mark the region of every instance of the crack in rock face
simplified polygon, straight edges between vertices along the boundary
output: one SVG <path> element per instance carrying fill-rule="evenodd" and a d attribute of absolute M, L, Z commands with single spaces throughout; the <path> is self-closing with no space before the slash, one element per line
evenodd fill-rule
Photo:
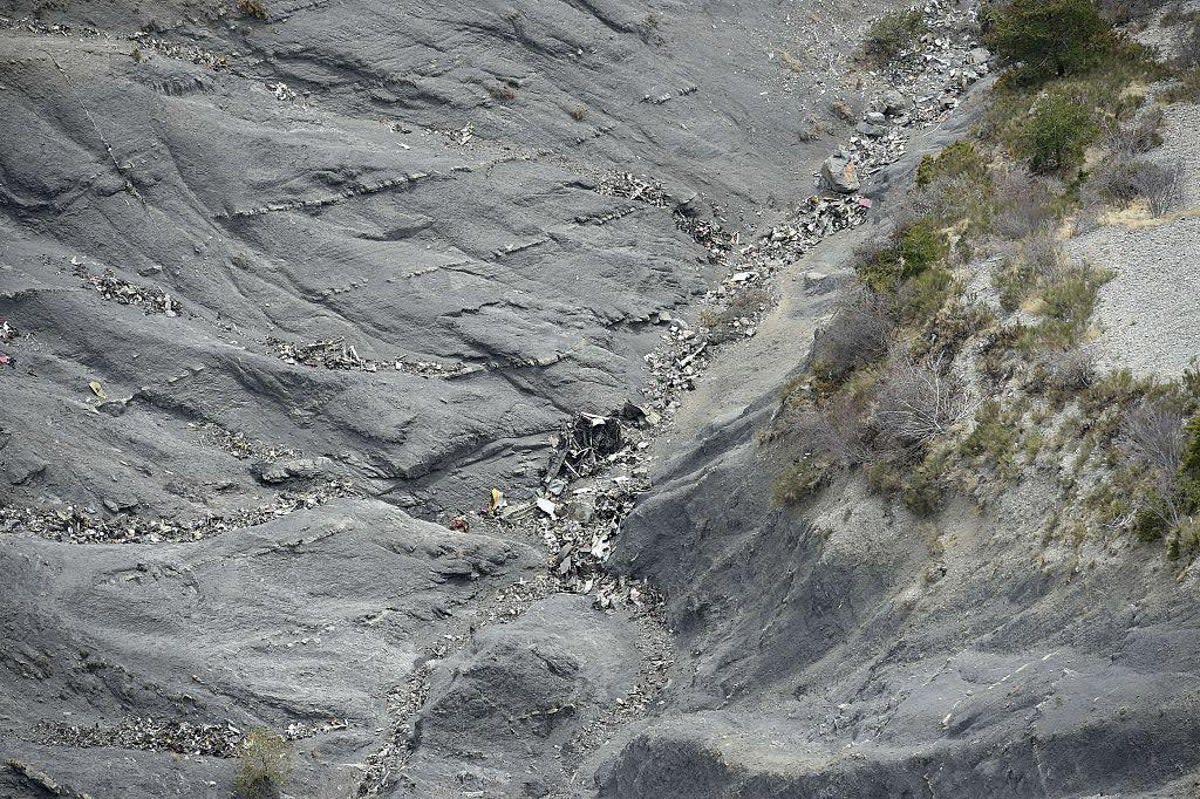
<path fill-rule="evenodd" d="M 0 389 L 0 796 L 628 797 L 915 796 L 1172 795 L 1195 762 L 1190 615 L 1113 567 L 1059 595 L 1016 543 L 1012 520 L 1046 504 L 1033 488 L 953 527 L 970 567 L 943 557 L 926 599 L 928 531 L 853 487 L 801 520 L 769 498 L 770 467 L 757 441 L 844 283 L 855 247 L 894 223 L 919 159 L 973 123 L 995 59 L 981 44 L 974 4 L 932 0 L 911 13 L 922 31 L 886 65 L 864 63 L 860 42 L 881 10 L 857 0 L 821 0 L 800 10 L 746 0 L 720 5 L 484 1 L 471 4 L 257 0 L 78 3 L 13 2 L 0 15 Z M 1165 766 L 1133 773 L 1147 739 Z"/>

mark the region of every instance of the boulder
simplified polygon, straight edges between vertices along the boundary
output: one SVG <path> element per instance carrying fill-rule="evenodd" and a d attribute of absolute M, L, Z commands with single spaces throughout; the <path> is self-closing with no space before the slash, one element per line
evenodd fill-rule
<path fill-rule="evenodd" d="M 893 116 L 899 115 L 908 112 L 913 106 L 912 100 L 902 93 L 896 90 L 889 90 L 883 94 L 878 105 L 886 115 Z"/>
<path fill-rule="evenodd" d="M 321 457 L 317 458 L 299 457 L 256 464 L 253 470 L 257 478 L 263 483 L 270 485 L 277 485 L 293 479 L 299 479 L 303 480 L 329 476 L 332 471 L 333 463 L 327 458 Z"/>
<path fill-rule="evenodd" d="M 857 132 L 865 136 L 872 138 L 879 138 L 885 135 L 888 131 L 888 127 L 884 125 L 870 123 L 866 121 L 861 121 L 856 127 Z"/>
<path fill-rule="evenodd" d="M 858 191 L 861 185 L 857 172 L 856 166 L 850 155 L 843 150 L 828 157 L 822 166 L 821 173 L 823 184 L 827 189 L 841 193 L 849 194 Z"/>
<path fill-rule="evenodd" d="M 967 55 L 967 62 L 973 65 L 982 65 L 987 63 L 991 60 L 992 54 L 986 47 L 978 47 L 971 50 Z"/>

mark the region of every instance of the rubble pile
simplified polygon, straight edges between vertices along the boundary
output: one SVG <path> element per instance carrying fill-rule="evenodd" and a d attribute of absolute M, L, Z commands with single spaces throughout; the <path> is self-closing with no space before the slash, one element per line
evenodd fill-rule
<path fill-rule="evenodd" d="M 670 199 L 661 184 L 645 180 L 628 173 L 608 174 L 600 180 L 596 187 L 597 193 L 607 196 L 613 196 L 638 201 L 659 207 L 669 207 Z"/>
<path fill-rule="evenodd" d="M 165 57 L 189 62 L 216 71 L 228 69 L 230 65 L 228 56 L 216 54 L 191 44 L 178 44 L 154 37 L 145 32 L 136 32 L 127 37 L 134 41 L 139 49 L 147 48 Z"/>
<path fill-rule="evenodd" d="M 410 361 L 401 359 L 395 361 L 393 365 L 395 370 L 408 374 L 426 378 L 449 378 L 460 377 L 480 370 L 477 368 L 472 368 L 462 364 L 443 364 L 438 362 L 422 360 Z"/>
<path fill-rule="evenodd" d="M 40 744 L 78 748 L 115 747 L 127 749 L 227 758 L 235 757 L 239 745 L 244 737 L 242 732 L 231 724 L 198 724 L 185 721 L 166 721 L 149 718 L 130 718 L 111 726 L 96 725 L 83 727 L 57 722 L 42 721 L 32 731 L 32 738 Z M 86 668 L 92 662 L 85 661 Z"/>
<path fill-rule="evenodd" d="M 18 508 L 11 506 L 0 507 L 0 534 L 30 534 L 62 542 L 79 543 L 155 543 L 192 541 L 215 536 L 230 530 L 255 526 L 301 509 L 311 509 L 336 498 L 359 495 L 350 480 L 334 479 L 308 489 L 282 492 L 266 505 L 224 516 L 215 515 L 189 521 L 170 519 L 148 519 L 122 512 L 110 518 L 101 518 L 95 511 L 67 506 L 61 509 Z"/>
<path fill-rule="evenodd" d="M 351 370 L 377 372 L 381 367 L 381 363 L 359 356 L 354 346 L 339 338 L 324 339 L 308 343 L 295 343 L 276 338 L 268 338 L 265 343 L 280 359 L 289 364 L 337 370 Z M 478 371 L 463 364 L 445 364 L 434 361 L 397 359 L 391 365 L 396 371 L 425 378 L 455 378 Z"/>
<path fill-rule="evenodd" d="M 360 358 L 353 345 L 348 345 L 343 338 L 326 339 L 308 343 L 293 343 L 275 338 L 267 338 L 266 343 L 284 363 L 295 365 L 298 364 L 316 368 L 347 370 L 378 371 L 378 363 Z"/>
<path fill-rule="evenodd" d="M 771 228 L 758 245 L 759 252 L 777 256 L 786 256 L 795 258 L 825 238 L 841 230 L 862 225 L 872 204 L 867 198 L 855 197 L 834 197 L 815 195 L 804 201 L 794 218 L 787 224 Z"/>
<path fill-rule="evenodd" d="M 913 51 L 889 66 L 883 75 L 872 73 L 871 77 L 876 83 L 869 109 L 857 124 L 856 133 L 842 150 L 855 167 L 859 178 L 863 180 L 902 157 L 910 130 L 942 123 L 957 107 L 962 95 L 988 72 L 991 54 L 973 37 L 978 28 L 973 10 L 959 7 L 945 0 L 932 0 L 923 7 L 927 31 Z M 819 183 L 833 189 L 826 180 Z"/>
<path fill-rule="evenodd" d="M 95 38 L 102 35 L 99 30 L 90 26 L 74 26 L 67 24 L 46 24 L 37 19 L 25 18 L 16 19 L 0 16 L 0 28 L 24 30 L 33 33 L 45 35 L 74 36 L 82 38 Z"/>
<path fill-rule="evenodd" d="M 698 244 L 708 251 L 710 262 L 723 262 L 733 254 L 740 241 L 740 235 L 736 233 L 730 234 L 714 219 L 706 219 L 688 215 L 678 210 L 674 216 L 677 228 L 691 237 Z M 719 209 L 714 209 L 714 215 L 719 214 Z"/>
<path fill-rule="evenodd" d="M 272 463 L 281 458 L 299 456 L 298 451 L 294 449 L 268 445 L 250 438 L 240 431 L 232 432 L 214 422 L 205 422 L 198 425 L 218 447 L 240 460 L 253 459 L 262 462 Z"/>
<path fill-rule="evenodd" d="M 125 719 L 114 725 L 77 726 L 61 722 L 42 721 L 33 728 L 30 736 L 33 741 L 45 745 L 79 748 L 114 747 L 126 749 L 223 758 L 237 757 L 246 735 L 232 723 L 208 724 L 135 717 Z M 293 723 L 286 728 L 282 737 L 294 741 L 312 737 L 321 733 L 345 729 L 349 726 L 345 720 L 332 719 L 324 722 L 303 724 Z M 103 669 L 105 663 L 84 659 L 84 668 L 92 670 Z"/>
<path fill-rule="evenodd" d="M 808 198 L 787 224 L 771 228 L 756 249 L 793 261 L 826 236 L 864 221 L 872 201 L 856 194 L 869 177 L 903 157 L 911 132 L 918 127 L 928 127 L 944 121 L 959 104 L 959 98 L 988 72 L 991 54 L 977 43 L 971 32 L 977 29 L 974 13 L 942 0 L 932 0 L 924 8 L 928 31 L 913 51 L 889 67 L 885 75 L 871 74 L 876 84 L 867 110 L 847 143 L 825 161 L 814 183 L 826 193 Z"/>
<path fill-rule="evenodd" d="M 654 409 L 630 404 L 619 414 L 606 415 L 580 414 L 561 429 L 554 443 L 556 451 L 550 462 L 537 495 L 521 503 L 510 503 L 500 490 L 493 490 L 490 514 L 505 524 L 520 527 L 530 536 L 539 538 L 547 547 L 551 581 L 557 590 L 595 596 L 597 607 L 608 608 L 620 603 L 647 610 L 656 600 L 651 589 L 639 582 L 609 575 L 604 568 L 622 521 L 632 509 L 638 496 L 650 488 L 647 470 L 639 454 L 648 446 L 645 430 L 661 422 L 661 417 Z"/>
<path fill-rule="evenodd" d="M 74 274 L 99 293 L 106 299 L 124 305 L 130 305 L 143 309 L 146 314 L 163 314 L 169 317 L 175 317 L 182 313 L 179 305 L 168 293 L 157 287 L 147 287 L 136 285 L 116 276 L 112 269 L 106 269 L 99 275 L 93 273 L 84 265 L 72 259 Z"/>

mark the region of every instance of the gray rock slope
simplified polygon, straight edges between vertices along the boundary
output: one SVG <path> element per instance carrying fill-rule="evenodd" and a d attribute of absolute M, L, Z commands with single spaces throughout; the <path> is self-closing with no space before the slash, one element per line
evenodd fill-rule
<path fill-rule="evenodd" d="M 801 515 L 772 505 L 769 486 L 785 455 L 757 441 L 829 300 L 805 296 L 801 268 L 783 276 L 781 312 L 722 359 L 661 447 L 656 486 L 627 521 L 611 564 L 664 590 L 674 652 L 656 651 L 651 622 L 547 590 L 543 542 L 513 531 L 430 523 L 485 504 L 493 485 L 514 493 L 539 477 L 553 430 L 578 411 L 612 411 L 648 382 L 643 356 L 660 341 L 656 312 L 688 313 L 719 269 L 678 219 L 714 220 L 751 234 L 805 195 L 841 124 L 827 113 L 844 84 L 844 50 L 876 8 L 857 3 L 407 2 L 265 1 L 263 20 L 220 2 L 6 2 L 0 14 L 0 316 L 16 333 L 2 341 L 0 450 L 0 762 L 0 797 L 228 797 L 236 768 L 233 741 L 260 725 L 292 738 L 291 796 L 922 797 L 1194 796 L 1198 754 L 1195 583 L 1116 543 L 1084 556 L 1042 545 L 1039 528 L 1054 495 L 1031 478 L 986 510 L 955 504 L 929 526 L 844 481 Z M 805 260 L 837 278 L 856 238 L 830 240 Z M 627 710 L 646 696 L 644 675 L 671 662 L 668 682 L 649 716 Z M 136 543 L 80 543 L 90 526 Z M 640 196 L 626 172 L 664 187 Z"/>
<path fill-rule="evenodd" d="M 197 435 L 192 425 L 216 425 L 272 447 L 335 458 L 337 471 L 429 512 L 475 506 L 491 484 L 518 482 L 533 470 L 548 432 L 577 410 L 608 411 L 645 381 L 642 357 L 659 339 L 647 322 L 657 310 L 684 307 L 713 277 L 704 251 L 674 225 L 673 207 L 709 216 L 715 201 L 736 218 L 805 195 L 821 144 L 801 142 L 830 123 L 821 58 L 834 49 L 835 5 L 800 23 L 773 6 L 749 3 L 653 10 L 623 2 L 507 4 L 269 2 L 266 21 L 241 13 L 230 3 L 9 3 L 0 6 L 11 25 L 0 32 L 0 136 L 0 314 L 22 334 L 11 346 L 17 369 L 5 373 L 4 492 L 14 501 L 134 505 L 144 514 L 204 514 L 264 501 L 246 469 Z M 297 344 L 340 338 L 379 371 L 313 369 L 281 361 L 269 338 Z M 88 282 L 106 271 L 149 292 L 165 292 L 179 309 L 175 317 L 108 300 Z M 613 174 L 644 174 L 667 185 L 669 196 L 654 204 L 605 193 Z M 780 67 L 774 50 L 790 50 L 814 67 L 808 76 Z M 89 381 L 99 381 L 112 404 L 96 416 Z"/>
<path fill-rule="evenodd" d="M 442 519 L 485 505 L 494 485 L 516 496 L 541 475 L 553 430 L 580 411 L 611 412 L 648 382 L 643 356 L 661 342 L 657 311 L 689 314 L 720 268 L 685 227 L 708 222 L 748 232 L 811 191 L 813 171 L 844 124 L 828 112 L 843 83 L 838 64 L 864 21 L 861 4 L 841 0 L 794 9 L 750 1 L 709 4 L 553 1 L 544 3 L 299 2 L 46 2 L 0 2 L 0 383 L 0 626 L 0 796 L 228 797 L 242 733 L 263 725 L 292 739 L 291 796 L 558 796 L 595 794 L 591 757 L 646 702 L 645 675 L 667 665 L 647 620 L 593 610 L 588 599 L 548 594 L 542 541 L 509 531 L 448 529 L 407 514 Z"/>

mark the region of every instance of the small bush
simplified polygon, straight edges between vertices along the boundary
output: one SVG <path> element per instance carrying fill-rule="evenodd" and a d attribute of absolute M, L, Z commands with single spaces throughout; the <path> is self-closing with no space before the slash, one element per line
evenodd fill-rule
<path fill-rule="evenodd" d="M 944 258 L 949 254 L 949 245 L 944 234 L 937 227 L 936 220 L 926 219 L 915 222 L 902 231 L 899 240 L 899 253 L 903 261 L 902 277 L 906 279 L 916 277 Z"/>
<path fill-rule="evenodd" d="M 864 437 L 864 427 L 861 416 L 865 401 L 852 390 L 845 390 L 818 404 L 806 404 L 789 410 L 781 420 L 782 432 L 787 439 L 804 448 L 807 456 L 820 458 L 827 463 L 843 467 L 851 467 L 864 461 L 868 451 Z"/>
<path fill-rule="evenodd" d="M 830 474 L 831 463 L 810 456 L 800 460 L 787 469 L 774 483 L 774 498 L 777 504 L 786 505 L 795 505 L 808 498 L 826 483 Z"/>
<path fill-rule="evenodd" d="M 919 338 L 911 344 L 914 357 L 953 357 L 970 337 L 983 331 L 995 322 L 995 315 L 987 305 L 977 302 L 969 302 L 956 298 L 941 307 L 924 327 Z"/>
<path fill-rule="evenodd" d="M 1012 467 L 1018 439 L 1017 414 L 1007 410 L 996 400 L 988 400 L 981 405 L 976 413 L 975 426 L 962 445 L 962 453 L 969 457 L 984 457 L 993 461 L 1002 471 L 1006 471 Z"/>
<path fill-rule="evenodd" d="M 925 217 L 933 219 L 945 227 L 955 227 L 962 224 L 967 234 L 983 233 L 989 229 L 994 212 L 994 193 L 991 181 L 986 174 L 982 178 L 967 174 L 957 176 L 935 175 L 924 185 L 913 190 L 908 197 L 908 203 L 899 216 L 902 225 L 906 225 Z"/>
<path fill-rule="evenodd" d="M 908 477 L 902 481 L 900 489 L 901 501 L 908 510 L 918 516 L 927 516 L 933 514 L 942 507 L 947 489 L 944 483 L 943 473 L 946 469 L 945 458 L 938 455 L 932 455 L 925 458 L 921 464 L 911 471 Z"/>
<path fill-rule="evenodd" d="M 1093 120 L 1091 111 L 1064 94 L 1055 92 L 1048 95 L 1037 104 L 1019 143 L 1020 155 L 1027 160 L 1032 171 L 1039 174 L 1064 173 L 1078 169 L 1082 164 L 1086 147 L 1097 137 L 1099 130 Z"/>
<path fill-rule="evenodd" d="M 1147 201 L 1152 212 L 1158 217 L 1166 213 L 1179 201 L 1183 166 L 1177 163 L 1170 166 L 1163 166 L 1152 162 L 1139 160 L 1124 162 L 1116 160 L 1097 172 L 1089 182 L 1090 190 L 1106 200 L 1120 204 L 1126 204 L 1136 199 L 1143 199 Z"/>
<path fill-rule="evenodd" d="M 1166 90 L 1162 96 L 1167 103 L 1185 102 L 1200 102 L 1200 66 L 1184 73 L 1177 82 Z"/>
<path fill-rule="evenodd" d="M 915 8 L 906 11 L 889 13 L 872 24 L 867 32 L 863 47 L 864 54 L 869 62 L 881 66 L 891 62 L 912 48 L 928 29 L 921 10 Z"/>
<path fill-rule="evenodd" d="M 1101 15 L 1099 9 L 1093 0 L 1012 0 L 990 13 L 990 29 L 986 36 L 986 43 L 1003 58 L 1014 63 L 1020 63 L 1025 77 L 1034 80 L 1079 73 L 1097 64 L 1103 53 L 1112 49 L 1115 41 L 1111 26 Z"/>
<path fill-rule="evenodd" d="M 1183 29 L 1177 43 L 1177 65 L 1184 69 L 1195 69 L 1200 66 L 1200 15 L 1193 17 Z"/>
<path fill-rule="evenodd" d="M 1063 276 L 1056 281 L 1043 287 L 1040 295 L 1045 319 L 1038 326 L 1026 329 L 1026 335 L 1022 344 L 1026 349 L 1033 350 L 1050 348 L 1067 349 L 1076 345 L 1088 329 L 1099 288 L 1107 280 L 1107 276 L 1084 265 L 1067 266 Z"/>
<path fill-rule="evenodd" d="M 1177 555 L 1184 540 L 1180 532 L 1187 516 L 1196 510 L 1200 496 L 1200 471 L 1195 460 L 1200 441 L 1194 421 L 1185 427 L 1185 399 L 1177 393 L 1145 398 L 1126 416 L 1118 440 L 1119 448 L 1133 464 L 1133 470 L 1140 475 L 1143 491 L 1133 497 L 1136 511 L 1133 533 L 1140 541 L 1154 541 L 1174 532 L 1169 542 Z"/>
<path fill-rule="evenodd" d="M 282 737 L 265 728 L 255 728 L 248 732 L 242 744 L 239 754 L 239 767 L 234 786 L 235 794 L 242 799 L 276 799 L 290 775 L 291 761 L 290 744 Z"/>
<path fill-rule="evenodd" d="M 938 178 L 957 177 L 966 177 L 981 181 L 987 177 L 987 162 L 979 152 L 974 143 L 969 140 L 962 140 L 945 148 L 936 156 L 927 155 L 922 158 L 916 174 L 917 187 L 925 187 Z"/>
<path fill-rule="evenodd" d="M 1000 306 L 1007 312 L 1015 311 L 1038 288 L 1055 282 L 1063 274 L 1065 258 L 1061 246 L 1051 230 L 1042 228 L 1027 236 L 994 275 L 994 283 L 999 293 Z"/>
<path fill-rule="evenodd" d="M 827 392 L 841 385 L 849 375 L 862 366 L 877 361 L 887 353 L 894 327 L 892 305 L 886 298 L 868 288 L 848 293 L 841 302 L 831 321 L 814 339 L 811 360 L 811 369 L 822 390 Z"/>
<path fill-rule="evenodd" d="M 1125 126 L 1110 121 L 1105 131 L 1105 145 L 1118 158 L 1125 159 L 1147 152 L 1161 145 L 1163 140 L 1160 132 L 1164 121 L 1164 113 L 1161 107 L 1154 107 L 1141 116 L 1133 125 Z"/>
<path fill-rule="evenodd" d="M 1074 348 L 1066 350 L 1054 350 L 1046 354 L 1037 365 L 1034 378 L 1035 382 L 1034 389 L 1042 391 L 1054 400 L 1063 401 L 1077 396 L 1091 385 L 1096 375 L 1096 355 L 1088 348 Z"/>
<path fill-rule="evenodd" d="M 954 292 L 955 283 L 951 274 L 946 270 L 939 268 L 928 268 L 920 274 L 904 283 L 898 291 L 898 309 L 901 321 L 907 324 L 924 324 L 931 321 Z"/>
<path fill-rule="evenodd" d="M 1094 381 L 1080 397 L 1080 406 L 1086 414 L 1099 414 L 1111 407 L 1129 404 L 1144 397 L 1148 385 L 1137 379 L 1129 369 L 1123 368 L 1105 374 Z"/>
<path fill-rule="evenodd" d="M 894 364 L 880 380 L 876 403 L 872 416 L 872 426 L 880 440 L 893 451 L 926 444 L 947 433 L 967 412 L 968 400 L 963 384 L 940 360 L 922 362 L 902 361 Z"/>
<path fill-rule="evenodd" d="M 1010 240 L 1019 240 L 1054 224 L 1058 217 L 1058 201 L 1045 182 L 1022 169 L 1002 171 L 994 180 L 994 193 L 995 210 L 991 224 L 992 230 L 1001 237 Z"/>
<path fill-rule="evenodd" d="M 238 10 L 245 15 L 264 21 L 268 19 L 268 12 L 266 7 L 262 0 L 238 0 Z"/>
<path fill-rule="evenodd" d="M 880 294 L 894 296 L 905 282 L 920 275 L 949 254 L 949 245 L 944 234 L 937 226 L 937 220 L 929 217 L 923 217 L 900 229 L 891 243 L 881 244 L 875 243 L 858 252 L 856 268 L 860 282 Z"/>

